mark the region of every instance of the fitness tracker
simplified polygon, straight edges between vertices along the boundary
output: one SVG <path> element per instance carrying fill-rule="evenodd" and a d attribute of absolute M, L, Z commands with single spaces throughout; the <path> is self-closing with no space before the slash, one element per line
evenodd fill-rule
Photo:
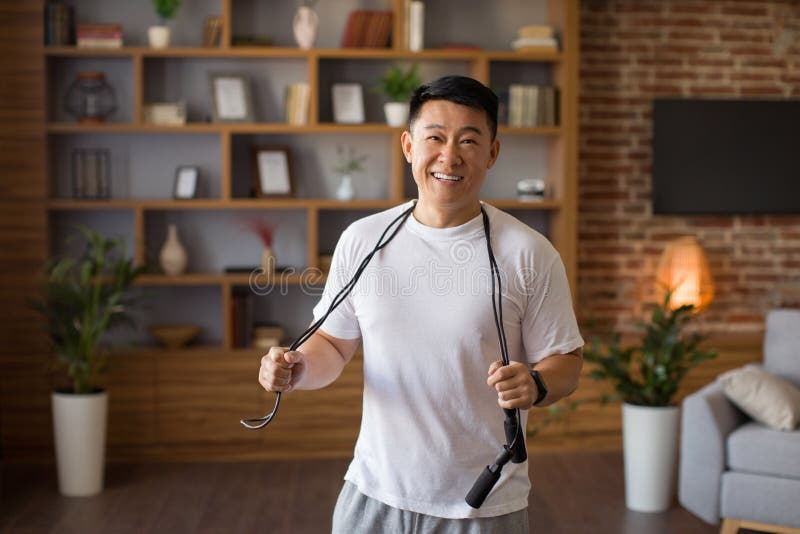
<path fill-rule="evenodd" d="M 537 387 L 537 396 L 533 404 L 535 406 L 539 404 L 547 397 L 548 391 L 544 381 L 539 372 L 534 369 L 530 370 L 530 374 Z"/>

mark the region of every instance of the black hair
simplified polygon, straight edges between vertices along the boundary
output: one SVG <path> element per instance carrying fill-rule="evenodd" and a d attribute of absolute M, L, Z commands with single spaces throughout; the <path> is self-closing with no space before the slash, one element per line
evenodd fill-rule
<path fill-rule="evenodd" d="M 498 109 L 498 97 L 493 91 L 475 79 L 463 76 L 449 75 L 419 86 L 413 93 L 410 100 L 409 121 L 409 131 L 411 131 L 414 122 L 418 117 L 423 104 L 432 100 L 445 100 L 485 112 L 491 133 L 491 140 L 495 139 L 497 131 Z"/>

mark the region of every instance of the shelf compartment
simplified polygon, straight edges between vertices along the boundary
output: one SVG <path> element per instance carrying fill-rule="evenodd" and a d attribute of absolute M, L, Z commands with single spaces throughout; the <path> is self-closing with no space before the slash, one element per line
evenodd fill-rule
<path fill-rule="evenodd" d="M 187 121 L 197 123 L 210 122 L 213 103 L 210 76 L 214 74 L 233 74 L 243 76 L 248 82 L 254 122 L 283 123 L 285 118 L 285 89 L 288 84 L 307 81 L 307 63 L 305 59 L 245 58 L 236 59 L 215 57 L 210 58 L 196 57 L 185 58 L 165 57 L 149 57 L 144 60 L 143 70 L 144 84 L 144 103 L 186 101 Z"/>
<path fill-rule="evenodd" d="M 107 149 L 110 155 L 111 207 L 118 208 L 137 207 L 127 203 L 139 199 L 172 199 L 176 167 L 183 165 L 196 166 L 200 168 L 199 196 L 205 198 L 219 198 L 221 185 L 220 138 L 214 135 L 164 138 L 160 135 L 145 135 L 122 133 L 107 136 L 97 131 L 78 136 L 58 136 L 49 140 L 48 147 L 49 167 L 51 171 L 51 197 L 58 200 L 57 207 L 70 207 L 69 202 L 76 202 L 78 206 L 89 208 L 95 201 L 71 200 L 71 155 L 73 150 L 84 148 L 98 148 Z"/>
<path fill-rule="evenodd" d="M 113 89 L 117 109 L 106 118 L 106 126 L 129 123 L 133 120 L 134 98 L 133 94 L 134 80 L 134 66 L 130 58 L 118 56 L 93 56 L 55 58 L 51 57 L 46 59 L 47 73 L 47 121 L 82 126 L 64 107 L 64 102 L 70 86 L 76 79 L 79 73 L 86 72 L 102 72 L 108 85 Z"/>
<path fill-rule="evenodd" d="M 280 146 L 289 148 L 295 200 L 302 202 L 308 199 L 333 198 L 342 177 L 333 169 L 339 162 L 338 146 L 346 150 L 352 145 L 357 155 L 367 155 L 363 172 L 351 174 L 358 201 L 379 201 L 389 198 L 390 190 L 389 181 L 392 171 L 390 166 L 392 150 L 400 150 L 399 144 L 392 146 L 389 132 L 383 135 L 353 134 L 346 136 L 325 133 L 300 136 L 278 135 L 237 135 L 232 137 L 231 146 L 232 182 L 231 193 L 236 202 L 253 199 L 256 169 L 252 151 L 254 146 Z M 276 197 L 275 202 L 281 201 Z"/>
<path fill-rule="evenodd" d="M 225 273 L 226 268 L 256 268 L 260 263 L 263 244 L 249 226 L 258 219 L 273 226 L 275 237 L 272 247 L 279 266 L 293 267 L 298 274 L 309 264 L 306 248 L 297 245 L 307 240 L 307 220 L 305 210 L 213 210 L 150 211 L 144 212 L 144 230 L 145 256 L 147 265 L 158 269 L 160 250 L 166 238 L 168 225 L 176 224 L 179 239 L 187 252 L 188 262 L 187 275 L 198 276 L 201 281 L 203 273 Z"/>
<path fill-rule="evenodd" d="M 376 85 L 387 70 L 395 64 L 406 66 L 416 63 L 419 65 L 419 76 L 424 81 L 429 81 L 445 75 L 470 75 L 470 62 L 468 57 L 461 61 L 449 61 L 416 57 L 409 59 L 386 57 L 360 59 L 331 57 L 320 59 L 318 76 L 319 80 L 318 89 L 319 123 L 333 123 L 333 115 L 331 91 L 334 83 L 359 83 L 363 90 L 364 113 L 367 123 L 385 123 L 383 107 L 387 97 L 370 90 Z"/>

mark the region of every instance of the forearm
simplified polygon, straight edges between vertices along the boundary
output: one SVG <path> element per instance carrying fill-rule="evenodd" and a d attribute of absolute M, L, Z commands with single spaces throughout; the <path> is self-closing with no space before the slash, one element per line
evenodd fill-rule
<path fill-rule="evenodd" d="M 539 372 L 547 387 L 548 393 L 544 400 L 535 407 L 544 407 L 553 404 L 572 393 L 577 387 L 583 363 L 582 353 L 580 349 L 571 353 L 547 357 L 532 367 Z"/>
<path fill-rule="evenodd" d="M 349 359 L 348 355 L 342 355 L 333 343 L 317 332 L 299 347 L 298 351 L 304 353 L 306 366 L 305 373 L 294 389 L 309 390 L 324 388 L 338 378 Z"/>

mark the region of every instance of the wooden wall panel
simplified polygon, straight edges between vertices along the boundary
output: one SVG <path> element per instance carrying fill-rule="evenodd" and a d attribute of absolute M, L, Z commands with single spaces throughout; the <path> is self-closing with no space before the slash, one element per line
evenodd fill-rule
<path fill-rule="evenodd" d="M 46 256 L 45 169 L 44 104 L 43 1 L 0 2 L 0 81 L 0 218 L 0 350 L 0 460 L 11 456 L 13 451 L 21 451 L 34 460 L 51 461 L 51 428 L 49 401 L 50 380 L 48 374 L 46 345 L 38 319 L 27 306 L 27 299 L 38 286 L 37 274 Z"/>

